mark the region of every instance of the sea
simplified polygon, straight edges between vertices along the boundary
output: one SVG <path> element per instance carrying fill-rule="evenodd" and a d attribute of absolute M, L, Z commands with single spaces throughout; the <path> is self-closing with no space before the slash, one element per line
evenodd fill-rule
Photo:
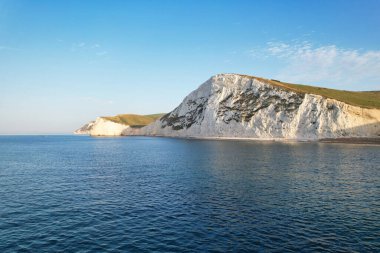
<path fill-rule="evenodd" d="M 330 143 L 227 140 L 204 140 L 149 137 L 129 137 L 99 138 L 69 135 L 42 136 L 0 136 L 0 252 L 241 252 L 380 252 L 380 145 L 342 144 Z"/>

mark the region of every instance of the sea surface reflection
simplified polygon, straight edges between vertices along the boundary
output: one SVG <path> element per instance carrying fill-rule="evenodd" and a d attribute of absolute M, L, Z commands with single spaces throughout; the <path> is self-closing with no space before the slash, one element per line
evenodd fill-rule
<path fill-rule="evenodd" d="M 28 251 L 35 252 L 97 252 L 101 251 L 124 252 L 228 252 L 276 251 L 283 252 L 375 252 L 380 250 L 380 146 L 339 144 L 193 140 L 165 138 L 133 137 L 121 138 L 93 138 L 82 136 L 0 136 L 0 252 Z"/>

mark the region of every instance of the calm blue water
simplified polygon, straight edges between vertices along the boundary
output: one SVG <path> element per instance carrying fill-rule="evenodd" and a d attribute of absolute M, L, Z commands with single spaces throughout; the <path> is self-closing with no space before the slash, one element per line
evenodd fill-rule
<path fill-rule="evenodd" d="M 81 136 L 1 136 L 0 141 L 0 252 L 102 252 L 106 251 L 119 252 L 281 252 L 380 252 L 380 146 L 306 143 L 290 143 L 235 141 L 216 141 L 134 137 L 122 138 L 93 138 Z"/>

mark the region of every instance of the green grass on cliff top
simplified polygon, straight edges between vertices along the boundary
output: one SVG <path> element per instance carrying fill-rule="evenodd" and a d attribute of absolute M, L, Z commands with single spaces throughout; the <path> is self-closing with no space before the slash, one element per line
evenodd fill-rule
<path fill-rule="evenodd" d="M 339 90 L 305 85 L 288 83 L 279 81 L 278 80 L 268 79 L 251 76 L 241 75 L 249 78 L 255 78 L 266 83 L 279 87 L 294 91 L 294 92 L 301 93 L 315 94 L 328 98 L 334 99 L 348 104 L 365 108 L 371 108 L 380 109 L 380 91 L 353 91 Z"/>
<path fill-rule="evenodd" d="M 121 114 L 119 115 L 107 117 L 101 117 L 103 118 L 114 122 L 117 123 L 128 125 L 132 127 L 142 127 L 148 125 L 165 114 L 153 114 L 147 115 L 127 114 Z"/>

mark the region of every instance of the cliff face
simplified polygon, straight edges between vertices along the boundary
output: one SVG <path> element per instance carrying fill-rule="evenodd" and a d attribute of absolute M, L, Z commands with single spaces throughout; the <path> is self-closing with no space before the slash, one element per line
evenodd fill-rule
<path fill-rule="evenodd" d="M 380 137 L 380 109 L 367 109 L 351 105 L 332 99 L 328 99 L 321 96 L 293 91 L 282 87 L 273 85 L 260 78 L 255 78 L 232 74 L 221 74 L 213 77 L 187 96 L 180 105 L 171 112 L 153 123 L 134 132 L 129 129 L 123 130 L 123 135 L 132 135 L 136 134 L 181 137 L 218 137 L 261 138 L 312 139 L 347 137 Z"/>
<path fill-rule="evenodd" d="M 151 123 L 155 120 L 161 117 L 163 114 L 137 115 L 138 114 L 121 114 L 116 116 L 104 117 L 98 117 L 96 120 L 84 125 L 73 133 L 77 134 L 88 134 L 94 136 L 120 136 L 123 132 L 127 132 L 130 134 L 138 134 L 140 128 L 147 125 Z"/>
<path fill-rule="evenodd" d="M 118 123 L 105 119 L 101 117 L 99 117 L 94 121 L 90 122 L 74 132 L 76 134 L 88 134 L 92 136 L 118 136 L 122 135 L 122 132 L 129 128 L 130 128 L 130 126 L 123 124 Z"/>
<path fill-rule="evenodd" d="M 91 129 L 93 126 L 95 122 L 96 121 L 92 121 L 84 125 L 80 128 L 74 131 L 74 134 L 89 134 Z"/>

